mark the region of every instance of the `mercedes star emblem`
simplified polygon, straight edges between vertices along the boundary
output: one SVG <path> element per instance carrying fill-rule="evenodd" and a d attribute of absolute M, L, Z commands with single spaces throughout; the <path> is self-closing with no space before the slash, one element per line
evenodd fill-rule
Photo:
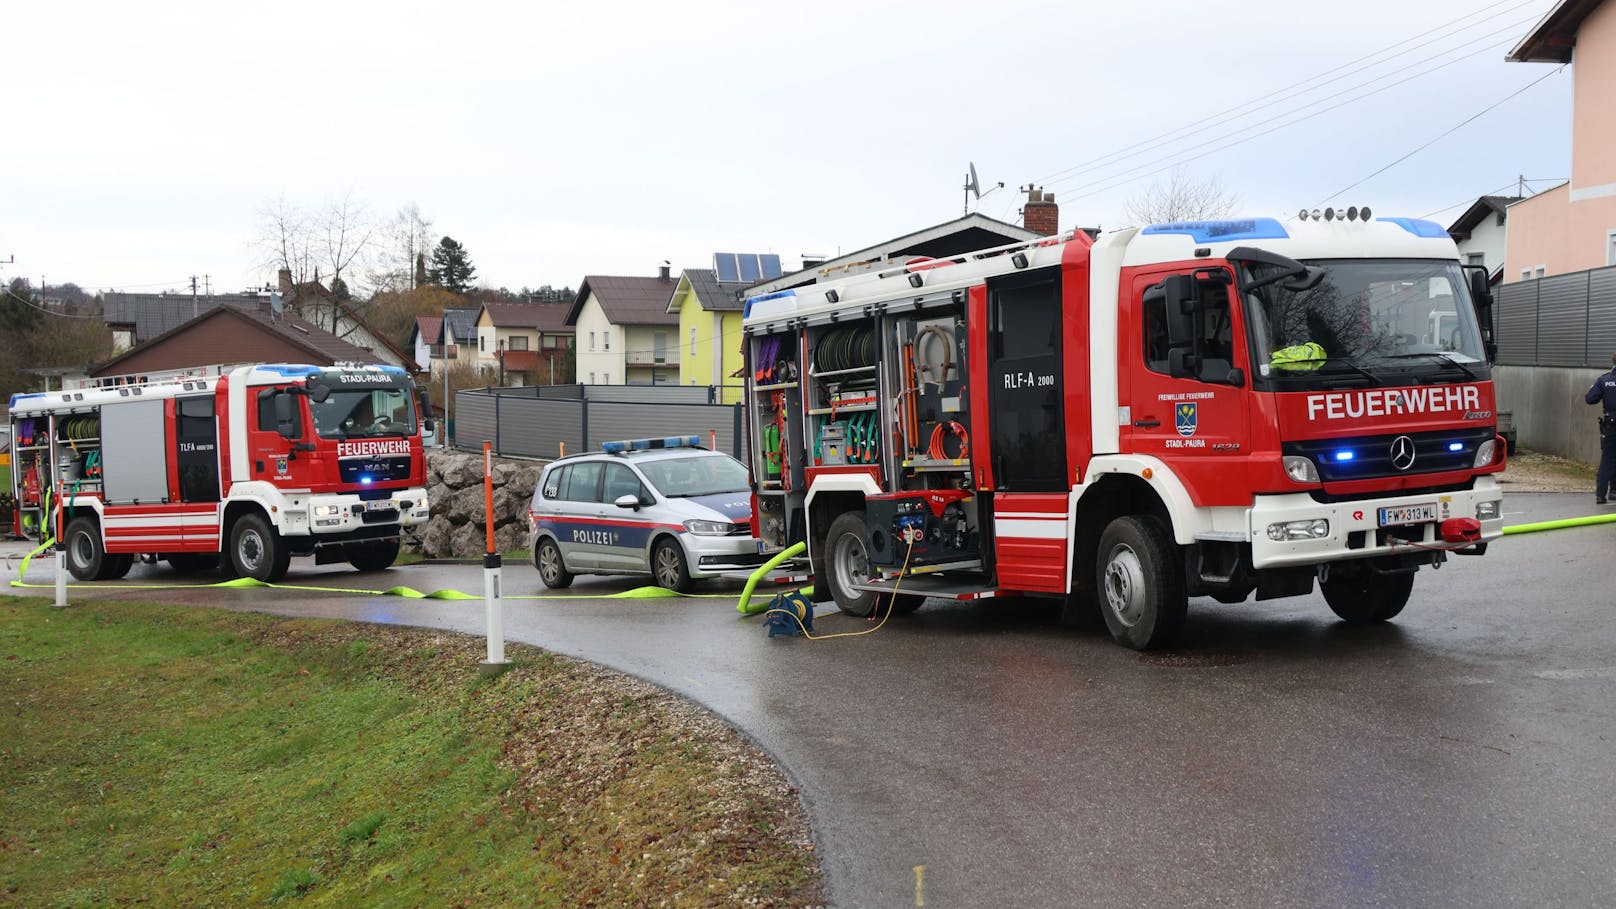
<path fill-rule="evenodd" d="M 1415 444 L 1409 436 L 1403 435 L 1394 439 L 1390 447 L 1390 454 L 1392 465 L 1400 471 L 1406 471 L 1412 466 L 1416 458 L 1416 451 Z"/>

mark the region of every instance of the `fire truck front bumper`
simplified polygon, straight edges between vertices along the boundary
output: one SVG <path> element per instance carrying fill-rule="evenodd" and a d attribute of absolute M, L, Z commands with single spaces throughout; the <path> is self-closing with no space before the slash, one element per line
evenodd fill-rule
<path fill-rule="evenodd" d="M 355 495 L 331 495 L 310 497 L 307 508 L 309 531 L 315 536 L 338 535 L 376 527 L 409 527 L 426 523 L 430 515 L 430 506 L 425 489 L 415 488 L 394 491 L 386 498 L 364 500 Z"/>
<path fill-rule="evenodd" d="M 1258 496 L 1248 515 L 1253 569 L 1314 565 L 1334 561 L 1438 550 L 1459 551 L 1475 548 L 1503 535 L 1502 490 L 1491 476 L 1478 477 L 1470 490 L 1326 503 L 1317 502 L 1307 494 Z M 1472 519 L 1479 524 L 1479 534 L 1472 532 L 1457 540 L 1451 531 L 1460 525 L 1455 519 Z"/>

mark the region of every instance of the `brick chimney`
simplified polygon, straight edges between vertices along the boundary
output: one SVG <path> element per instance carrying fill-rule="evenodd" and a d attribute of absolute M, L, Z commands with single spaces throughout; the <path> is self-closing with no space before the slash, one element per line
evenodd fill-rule
<path fill-rule="evenodd" d="M 1058 207 L 1055 202 L 1053 193 L 1044 191 L 1040 188 L 1029 185 L 1027 189 L 1028 197 L 1023 210 L 1023 224 L 1026 229 L 1046 236 L 1057 234 L 1059 230 Z"/>

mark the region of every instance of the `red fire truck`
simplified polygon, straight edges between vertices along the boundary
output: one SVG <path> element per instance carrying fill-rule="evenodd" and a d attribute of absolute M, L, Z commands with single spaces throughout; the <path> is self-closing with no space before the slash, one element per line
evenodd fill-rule
<path fill-rule="evenodd" d="M 60 520 L 69 569 L 78 580 L 112 579 L 126 575 L 137 556 L 167 560 L 175 569 L 196 570 L 217 566 L 227 572 L 270 582 L 284 577 L 292 555 L 314 555 L 319 563 L 349 560 L 359 570 L 385 569 L 397 558 L 400 529 L 426 522 L 428 515 L 421 416 L 429 413 L 402 369 L 378 366 L 251 365 L 207 375 L 112 387 L 14 395 L 9 405 L 15 452 L 16 533 L 33 538 L 55 533 Z"/>
<path fill-rule="evenodd" d="M 1332 611 L 1348 622 L 1385 621 L 1405 607 L 1418 568 L 1441 565 L 1448 554 L 1477 555 L 1501 534 L 1501 491 L 1493 475 L 1505 467 L 1490 376 L 1491 306 L 1484 272 L 1460 265 L 1454 243 L 1439 225 L 1418 219 L 1372 218 L 1355 208 L 1281 221 L 1269 218 L 1160 224 L 1092 238 L 1082 232 L 946 258 L 892 263 L 749 299 L 743 323 L 748 370 L 745 406 L 755 488 L 754 531 L 767 551 L 806 541 L 819 596 L 856 615 L 912 609 L 926 596 L 971 599 L 1008 595 L 1065 597 L 1070 611 L 1098 608 L 1117 641 L 1141 650 L 1165 645 L 1181 628 L 1192 595 L 1228 603 L 1309 594 L 1316 581 Z"/>

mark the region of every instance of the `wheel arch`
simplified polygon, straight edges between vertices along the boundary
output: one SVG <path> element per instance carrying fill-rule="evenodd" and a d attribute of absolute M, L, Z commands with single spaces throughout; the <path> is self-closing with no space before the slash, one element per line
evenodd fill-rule
<path fill-rule="evenodd" d="M 1114 472 L 1094 475 L 1075 502 L 1071 584 L 1072 590 L 1087 591 L 1095 589 L 1095 573 L 1101 536 L 1112 521 L 1126 515 L 1142 515 L 1157 518 L 1172 536 L 1174 528 L 1170 510 L 1151 482 L 1133 473 Z"/>

